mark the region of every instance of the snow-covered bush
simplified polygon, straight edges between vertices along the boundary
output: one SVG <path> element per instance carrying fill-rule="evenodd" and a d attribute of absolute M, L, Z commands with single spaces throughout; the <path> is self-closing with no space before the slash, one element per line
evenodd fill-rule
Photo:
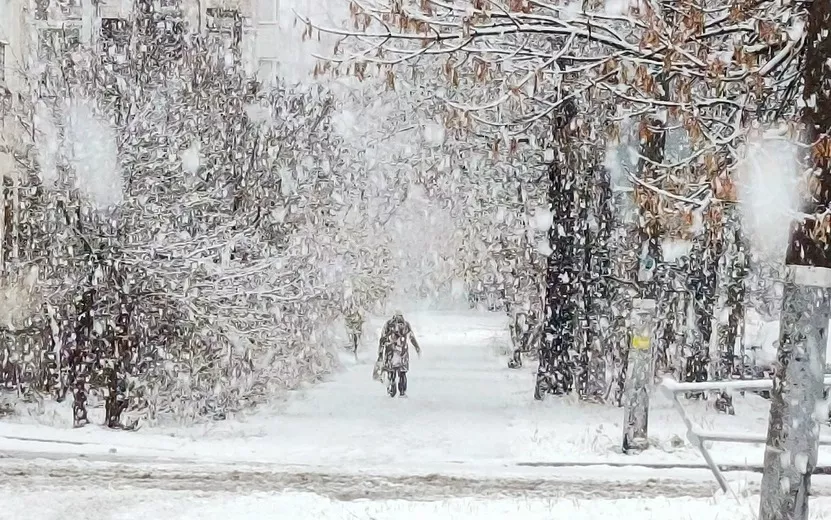
<path fill-rule="evenodd" d="M 15 150 L 25 170 L 21 175 L 20 227 L 10 233 L 21 251 L 10 271 L 34 265 L 39 307 L 11 329 L 13 350 L 23 354 L 3 363 L 15 373 L 2 381 L 23 391 L 52 392 L 59 400 L 72 393 L 77 425 L 86 422 L 85 402 L 90 391 L 105 397 L 108 425 L 124 425 L 124 414 L 155 417 L 168 414 L 184 420 L 202 416 L 218 417 L 271 397 L 331 370 L 336 358 L 315 332 L 339 313 L 345 298 L 366 304 L 383 299 L 393 287 L 385 239 L 374 235 L 358 198 L 368 178 L 347 169 L 349 153 L 332 130 L 333 98 L 321 85 L 291 87 L 280 82 L 265 87 L 245 75 L 236 49 L 162 28 L 180 23 L 175 14 L 161 14 L 139 1 L 133 21 L 134 28 L 121 56 L 78 49 L 45 63 L 43 81 L 32 85 L 34 102 L 21 104 L 15 116 L 35 137 Z M 33 367 L 23 375 L 24 359 Z"/>

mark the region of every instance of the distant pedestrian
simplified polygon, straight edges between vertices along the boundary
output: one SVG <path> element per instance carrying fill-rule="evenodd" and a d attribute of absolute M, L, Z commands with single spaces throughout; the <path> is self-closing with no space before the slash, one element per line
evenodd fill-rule
<path fill-rule="evenodd" d="M 351 303 L 345 315 L 345 319 L 350 343 L 353 353 L 357 360 L 357 350 L 361 339 L 364 320 L 360 308 Z"/>
<path fill-rule="evenodd" d="M 513 323 L 509 327 L 514 348 L 512 356 L 508 363 L 508 367 L 514 369 L 522 367 L 522 354 L 527 354 L 533 352 L 539 348 L 542 332 L 542 322 L 524 312 L 518 312 L 515 316 Z"/>
<path fill-rule="evenodd" d="M 394 315 L 384 326 L 379 343 L 379 349 L 373 377 L 378 379 L 382 372 L 388 376 L 388 392 L 391 397 L 395 397 L 397 390 L 400 397 L 406 397 L 407 387 L 407 374 L 409 367 L 409 343 L 411 341 L 419 357 L 422 352 L 410 325 L 399 310 Z"/>

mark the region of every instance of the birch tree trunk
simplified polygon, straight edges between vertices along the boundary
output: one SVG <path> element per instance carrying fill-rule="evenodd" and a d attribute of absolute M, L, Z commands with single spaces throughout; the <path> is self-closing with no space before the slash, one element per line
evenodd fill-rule
<path fill-rule="evenodd" d="M 631 319 L 629 352 L 627 362 L 624 402 L 624 430 L 622 449 L 626 453 L 647 448 L 649 397 L 648 389 L 654 376 L 653 353 L 653 338 L 656 325 L 657 300 L 660 292 L 655 273 L 662 256 L 659 240 L 661 229 L 659 218 L 661 201 L 656 194 L 639 186 L 635 192 L 640 218 L 639 234 L 641 245 L 637 277 L 639 298 L 633 302 L 633 315 Z M 666 126 L 659 119 L 645 118 L 640 126 L 641 155 L 649 161 L 641 159 L 637 168 L 642 179 L 651 180 L 655 177 L 654 165 L 663 162 L 666 137 Z"/>
<path fill-rule="evenodd" d="M 808 516 L 808 497 L 810 493 L 811 474 L 817 462 L 819 423 L 815 406 L 821 400 L 827 330 L 831 313 L 831 248 L 828 233 L 831 217 L 827 212 L 831 196 L 831 96 L 828 83 L 831 79 L 826 63 L 831 54 L 831 2 L 812 2 L 807 7 L 803 78 L 805 107 L 802 114 L 806 143 L 811 143 L 809 188 L 803 210 L 809 216 L 793 224 L 786 257 L 788 274 L 780 323 L 780 341 L 777 370 L 774 376 L 761 494 L 760 520 L 806 520 Z"/>

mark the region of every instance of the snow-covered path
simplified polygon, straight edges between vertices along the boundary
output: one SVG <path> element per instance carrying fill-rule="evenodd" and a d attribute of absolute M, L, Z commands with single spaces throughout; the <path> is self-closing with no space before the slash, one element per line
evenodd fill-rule
<path fill-rule="evenodd" d="M 302 520 L 547 520 L 559 518 L 574 520 L 618 520 L 622 518 L 644 520 L 665 520 L 669 518 L 680 520 L 754 520 L 758 509 L 758 496 L 720 496 L 705 498 L 671 497 L 608 499 L 600 498 L 531 498 L 527 497 L 495 499 L 476 497 L 460 497 L 433 501 L 397 500 L 366 500 L 344 501 L 307 493 L 225 492 L 204 492 L 138 489 L 78 488 L 66 489 L 17 490 L 1 504 L 0 520 L 27 518 L 54 520 L 81 518 L 91 520 L 259 520 L 267 518 Z M 831 511 L 831 500 L 821 497 L 812 499 L 810 520 L 827 519 Z M 0 483 L 0 494 L 6 491 Z"/>
<path fill-rule="evenodd" d="M 532 400 L 533 365 L 522 370 L 507 370 L 504 350 L 509 342 L 505 315 L 469 312 L 406 312 L 425 351 L 420 359 L 412 354 L 409 399 L 388 398 L 382 384 L 370 378 L 381 320 L 370 321 L 357 363 L 344 353 L 344 369 L 325 382 L 294 393 L 287 401 L 264 407 L 249 416 L 193 427 L 147 427 L 136 433 L 112 432 L 94 424 L 79 430 L 69 429 L 68 402 L 51 421 L 53 425 L 35 424 L 26 417 L 16 422 L 0 421 L 0 457 L 66 459 L 80 456 L 102 462 L 144 464 L 169 461 L 194 464 L 268 465 L 269 471 L 319 472 L 323 474 L 355 473 L 390 476 L 439 474 L 481 478 L 537 477 L 564 472 L 545 465 L 561 467 L 579 463 L 675 466 L 673 470 L 634 471 L 630 468 L 592 467 L 594 477 L 617 479 L 634 475 L 641 479 L 674 476 L 711 482 L 708 471 L 678 468 L 705 467 L 695 448 L 683 443 L 686 431 L 671 404 L 656 396 L 651 403 L 650 432 L 653 447 L 639 456 L 627 456 L 620 453 L 622 411 L 614 406 L 582 403 L 572 399 Z M 736 416 L 713 413 L 707 402 L 689 404 L 692 415 L 708 430 L 765 432 L 768 401 L 750 395 L 735 399 Z M 763 453 L 762 446 L 716 444 L 713 449 L 717 463 L 735 465 L 760 465 Z M 821 452 L 820 464 L 831 463 L 828 451 Z"/>
<path fill-rule="evenodd" d="M 109 440 L 121 455 L 154 455 L 165 458 L 201 458 L 209 454 L 215 459 L 254 462 L 274 462 L 287 465 L 367 468 L 381 466 L 403 468 L 432 463 L 484 462 L 511 459 L 514 445 L 524 439 L 505 435 L 516 419 L 528 411 L 533 381 L 532 372 L 506 370 L 504 356 L 497 355 L 509 341 L 505 317 L 478 313 L 424 313 L 408 314 L 424 352 L 420 359 L 412 351 L 408 399 L 389 398 L 382 383 L 370 379 L 382 320 L 374 319 L 367 324 L 357 363 L 350 354 L 343 353 L 344 369 L 325 382 L 294 394 L 287 402 L 268 407 L 247 418 L 182 429 L 163 428 L 145 429 L 135 435 L 105 431 L 95 426 L 79 430 L 65 430 L 59 438 L 46 429 L 0 423 L 0 436 L 17 437 L 7 448 L 50 450 L 49 444 L 27 445 L 25 438 L 49 436 L 53 440 L 107 444 Z M 81 450 L 85 447 L 72 444 L 60 449 Z M 154 435 L 154 442 L 146 443 L 147 435 Z M 170 436 L 155 437 L 160 432 Z"/>
<path fill-rule="evenodd" d="M 346 356 L 347 369 L 329 382 L 318 385 L 293 401 L 281 415 L 254 420 L 260 434 L 292 445 L 292 458 L 332 460 L 337 459 L 346 464 L 404 464 L 429 461 L 445 462 L 501 459 L 510 456 L 512 440 L 496 433 L 509 429 L 513 420 L 527 408 L 533 381 L 528 371 L 510 371 L 505 368 L 504 358 L 497 356 L 497 348 L 508 340 L 505 324 L 490 317 L 483 319 L 472 314 L 465 320 L 456 315 L 449 317 L 425 313 L 413 315 L 411 321 L 424 351 L 421 359 L 411 350 L 408 399 L 391 398 L 385 394 L 385 385 L 370 378 L 375 356 L 380 321 L 370 322 L 371 332 L 361 346 L 357 365 Z M 234 435 L 241 433 L 239 424 L 231 425 Z"/>

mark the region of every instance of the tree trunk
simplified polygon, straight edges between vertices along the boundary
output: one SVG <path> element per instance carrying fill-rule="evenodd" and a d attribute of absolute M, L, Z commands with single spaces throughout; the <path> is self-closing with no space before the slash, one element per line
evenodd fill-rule
<path fill-rule="evenodd" d="M 589 238 L 589 245 L 586 249 L 586 261 L 589 273 L 585 280 L 586 307 L 589 313 L 587 324 L 587 345 L 589 349 L 587 364 L 587 386 L 584 398 L 593 401 L 604 401 L 607 385 L 607 366 L 612 362 L 610 355 L 612 338 L 610 327 L 613 319 L 610 301 L 612 294 L 609 286 L 611 270 L 610 243 L 612 239 L 612 232 L 614 205 L 609 172 L 603 167 L 597 167 L 591 181 L 592 185 L 588 196 L 593 207 Z"/>
<path fill-rule="evenodd" d="M 89 423 L 86 406 L 92 358 L 91 353 L 91 336 L 94 326 L 92 312 L 95 296 L 95 290 L 88 289 L 83 294 L 79 303 L 78 323 L 75 329 L 75 342 L 70 363 L 70 379 L 73 390 L 73 427 L 81 427 Z"/>
<path fill-rule="evenodd" d="M 594 335 L 590 322 L 594 309 L 594 302 L 592 296 L 592 277 L 591 268 L 592 256 L 589 223 L 589 202 L 592 198 L 591 189 L 594 179 L 586 172 L 577 179 L 578 186 L 575 192 L 576 219 L 573 231 L 575 238 L 572 254 L 572 258 L 574 262 L 574 271 L 579 280 L 576 287 L 579 292 L 574 299 L 576 311 L 575 321 L 576 335 L 576 344 L 578 355 L 575 365 L 575 375 L 577 392 L 580 399 L 585 399 L 589 393 L 589 366 L 592 356 L 591 350 Z"/>
<path fill-rule="evenodd" d="M 698 256 L 692 264 L 692 280 L 693 306 L 696 316 L 697 341 L 693 345 L 686 361 L 684 380 L 688 382 L 703 382 L 708 380 L 712 341 L 718 337 L 717 322 L 714 318 L 718 285 L 718 267 L 722 252 L 723 243 L 721 230 L 722 224 L 720 208 L 711 208 L 706 217 L 707 233 Z M 695 392 L 687 397 L 701 397 L 703 393 Z"/>
<path fill-rule="evenodd" d="M 534 398 L 540 400 L 548 393 L 559 395 L 571 392 L 574 382 L 574 377 L 571 357 L 574 350 L 574 288 L 578 280 L 573 264 L 575 205 L 575 195 L 576 183 L 574 165 L 568 164 L 566 149 L 569 145 L 569 125 L 576 114 L 576 106 L 572 100 L 563 105 L 562 113 L 554 120 L 554 138 L 560 148 L 559 156 L 549 167 L 549 198 L 554 223 L 549 232 L 549 240 L 552 251 L 548 258 L 546 272 L 545 322 L 539 357 L 539 362 Z"/>
<path fill-rule="evenodd" d="M 641 242 L 637 276 L 639 298 L 633 302 L 633 315 L 631 321 L 629 351 L 627 363 L 624 403 L 625 412 L 622 448 L 625 453 L 647 448 L 649 396 L 648 390 L 654 376 L 654 367 L 652 360 L 656 322 L 655 318 L 659 293 L 659 286 L 656 279 L 657 268 L 662 256 L 659 240 L 662 225 L 659 219 L 659 208 L 662 202 L 657 194 L 642 186 L 637 186 L 635 193 L 639 208 L 640 220 L 639 234 Z M 655 178 L 653 165 L 663 162 L 666 135 L 664 123 L 660 120 L 648 118 L 641 122 L 640 133 L 642 146 L 640 155 L 649 160 L 641 159 L 638 166 L 641 179 L 648 183 Z"/>
<path fill-rule="evenodd" d="M 831 197 L 831 97 L 827 84 L 829 79 L 826 62 L 831 56 L 831 5 L 827 1 L 808 4 L 804 56 L 803 85 L 805 143 L 811 143 L 809 194 L 802 211 L 810 216 L 794 223 L 785 260 L 788 273 L 780 325 L 779 364 L 774 376 L 761 494 L 760 520 L 807 520 L 811 474 L 817 461 L 819 425 L 815 405 L 822 400 L 822 384 L 829 319 L 831 315 L 831 252 L 827 232 L 831 218 L 827 214 Z"/>
<path fill-rule="evenodd" d="M 733 250 L 730 272 L 730 280 L 727 287 L 727 307 L 729 311 L 727 327 L 725 335 L 725 354 L 729 362 L 728 373 L 733 376 L 742 376 L 745 370 L 744 365 L 744 331 L 743 327 L 745 316 L 745 307 L 744 303 L 746 290 L 746 281 L 748 270 L 746 248 L 738 219 L 733 223 L 735 227 L 734 232 Z M 740 345 L 737 353 L 736 348 L 737 341 Z"/>
<path fill-rule="evenodd" d="M 662 254 L 660 244 L 661 224 L 658 218 L 661 201 L 658 195 L 649 189 L 639 185 L 634 189 L 640 217 L 639 235 L 641 243 L 641 254 L 639 268 L 636 278 L 638 282 L 639 296 L 644 299 L 658 300 L 659 288 L 654 278 L 655 271 L 662 258 Z M 663 122 L 653 118 L 646 118 L 642 121 L 639 133 L 642 142 L 640 153 L 645 159 L 640 159 L 638 163 L 638 173 L 641 179 L 647 183 L 653 181 L 656 177 L 654 164 L 663 163 L 666 137 L 666 130 Z"/>
<path fill-rule="evenodd" d="M 808 501 L 811 474 L 817 463 L 819 423 L 816 416 L 816 406 L 822 399 L 822 383 L 828 323 L 831 317 L 830 294 L 826 288 L 808 286 L 791 282 L 785 285 L 777 369 L 774 377 L 761 494 L 760 520 L 807 520 Z"/>

